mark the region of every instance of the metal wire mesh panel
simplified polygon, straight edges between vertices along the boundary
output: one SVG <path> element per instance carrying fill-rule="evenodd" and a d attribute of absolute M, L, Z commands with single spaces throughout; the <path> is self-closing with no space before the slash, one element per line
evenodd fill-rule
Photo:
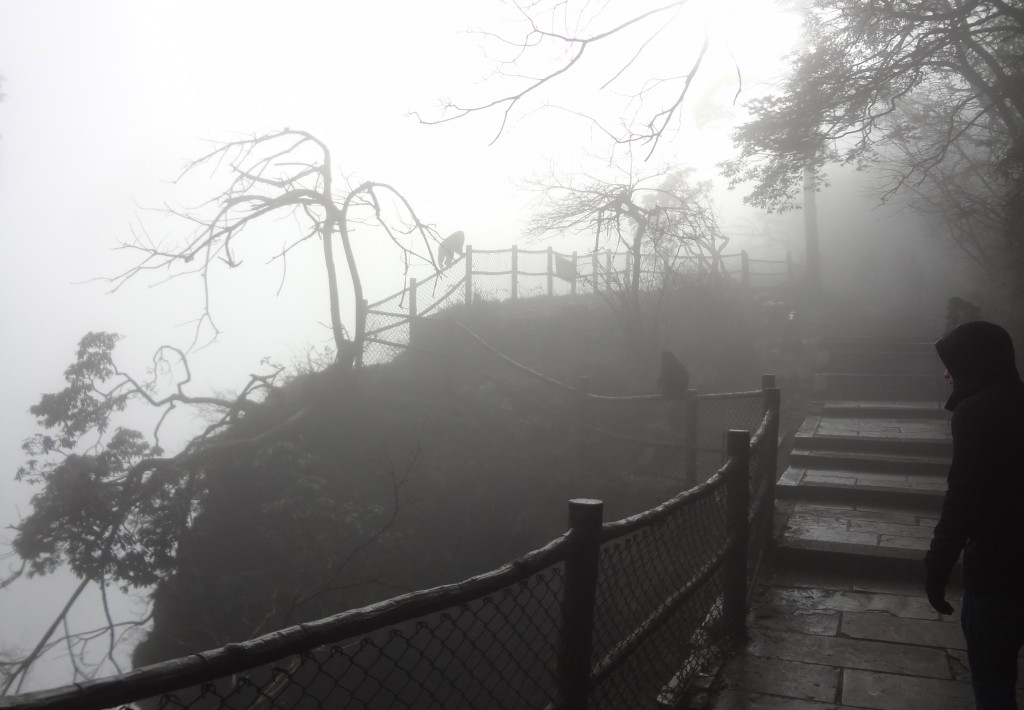
<path fill-rule="evenodd" d="M 461 280 L 451 284 L 444 283 L 439 285 L 438 292 L 432 298 L 430 303 L 425 305 L 419 313 L 420 317 L 427 317 L 441 313 L 446 309 L 465 302 L 465 295 L 464 284 Z"/>
<path fill-rule="evenodd" d="M 472 286 L 474 294 L 474 299 L 502 301 L 512 297 L 511 254 L 508 250 L 498 251 L 473 251 L 473 263 Z"/>
<path fill-rule="evenodd" d="M 548 295 L 548 255 L 546 250 L 540 251 L 518 250 L 517 281 L 517 294 L 519 298 L 527 298 Z"/>
<path fill-rule="evenodd" d="M 368 365 L 385 363 L 391 360 L 409 344 L 408 293 L 402 292 L 369 306 L 367 311 L 365 324 L 366 340 L 363 350 L 362 361 Z"/>
<path fill-rule="evenodd" d="M 250 708 L 304 710 L 344 708 L 379 710 L 398 708 L 420 710 L 533 709 L 556 701 L 561 604 L 564 582 L 562 565 L 556 565 L 506 588 L 436 614 L 380 630 L 348 642 L 321 647 L 242 676 L 141 702 L 139 708 L 181 708 L 191 710 Z"/>
<path fill-rule="evenodd" d="M 592 708 L 641 708 L 654 706 L 658 696 L 668 692 L 680 692 L 704 662 L 711 640 L 719 637 L 724 611 L 725 575 L 719 570 L 728 539 L 725 492 L 720 478 L 704 496 L 683 505 L 641 529 L 606 543 L 601 550 L 594 628 L 594 651 L 601 679 L 592 690 Z"/>
<path fill-rule="evenodd" d="M 741 393 L 732 393 L 721 395 L 698 395 L 698 424 L 697 428 L 698 464 L 698 482 L 707 480 L 725 463 L 725 432 L 729 429 L 745 429 L 749 431 L 756 431 L 762 416 L 762 396 L 760 390 Z"/>

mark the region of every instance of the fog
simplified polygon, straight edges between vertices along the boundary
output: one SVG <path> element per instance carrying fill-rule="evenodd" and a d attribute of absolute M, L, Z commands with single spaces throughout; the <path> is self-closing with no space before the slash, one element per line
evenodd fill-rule
<path fill-rule="evenodd" d="M 42 393 L 55 391 L 83 333 L 102 330 L 125 335 L 116 356 L 125 369 L 144 375 L 153 350 L 163 343 L 187 347 L 203 302 L 197 279 L 135 279 L 113 293 L 102 278 L 122 272 L 137 256 L 116 247 L 141 229 L 160 240 L 187 228 L 157 211 L 165 204 L 194 204 L 221 191 L 204 173 L 175 186 L 183 161 L 203 154 L 217 141 L 288 127 L 311 132 L 331 148 L 338 173 L 355 183 L 372 178 L 394 185 L 442 235 L 460 229 L 477 249 L 505 249 L 518 241 L 532 204 L 522 183 L 538 172 L 599 169 L 611 152 L 607 139 L 579 116 L 544 105 L 558 103 L 600 115 L 622 97 L 589 103 L 608 74 L 600 64 L 515 108 L 499 138 L 501 109 L 434 126 L 421 125 L 411 113 L 437 118 L 443 97 L 466 103 L 490 101 L 510 79 L 495 76 L 485 37 L 471 30 L 516 34 L 516 15 L 506 5 L 478 0 L 432 2 L 139 2 L 41 0 L 0 6 L 0 91 L 0 234 L 3 238 L 2 271 L 5 393 L 0 423 L 0 523 L 13 526 L 28 510 L 33 489 L 12 479 L 23 458 L 19 444 L 36 430 L 28 409 Z M 742 102 L 764 90 L 786 66 L 779 60 L 797 39 L 797 21 L 760 0 L 703 4 L 712 45 L 679 125 L 644 166 L 673 162 L 714 181 L 722 223 L 735 247 L 801 256 L 801 216 L 793 213 L 770 217 L 742 206 L 742 190 L 728 192 L 714 165 L 731 156 L 730 130 L 745 118 Z M 237 391 L 266 356 L 285 364 L 330 341 L 326 283 L 316 245 L 291 260 L 281 293 L 281 264 L 264 264 L 295 225 L 286 219 L 252 231 L 238 250 L 247 268 L 221 275 L 212 292 L 214 313 L 223 332 L 217 342 L 197 353 L 192 364 L 195 394 Z M 873 201 L 862 195 L 864 175 L 837 170 L 819 205 L 826 279 L 834 291 L 880 311 L 905 278 L 904 263 L 915 258 L 929 277 L 928 296 L 936 303 L 962 268 L 952 252 L 896 209 L 872 210 Z M 62 572 L 0 590 L 0 655 L 32 647 L 76 581 Z M 359 247 L 360 264 L 370 301 L 401 290 L 404 278 L 398 252 L 381 239 Z M 57 656 L 30 676 L 24 690 L 68 682 L 71 672 Z M 192 415 L 180 414 L 165 429 L 165 443 L 172 451 L 203 425 Z M 79 602 L 74 624 L 93 627 L 101 616 L 98 600 L 88 595 Z M 551 244 L 560 251 L 587 250 L 591 237 Z M 136 614 L 144 605 L 122 597 L 116 615 Z M 140 412 L 131 423 L 144 431 L 153 417 Z M 737 64 L 742 68 L 742 90 L 735 104 Z M 13 533 L 7 528 L 1 541 L 6 552 Z M 653 65 L 680 61 L 667 55 Z"/>

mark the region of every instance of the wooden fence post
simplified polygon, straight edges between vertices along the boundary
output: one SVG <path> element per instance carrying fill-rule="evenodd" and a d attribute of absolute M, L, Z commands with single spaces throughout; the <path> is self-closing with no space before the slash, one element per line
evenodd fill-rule
<path fill-rule="evenodd" d="M 593 626 L 601 537 L 603 505 L 602 501 L 590 499 L 574 499 L 569 501 L 569 523 L 571 546 L 569 555 L 565 563 L 565 586 L 561 611 L 562 629 L 559 653 L 559 672 L 560 708 L 567 710 L 587 710 L 593 650 Z"/>
<path fill-rule="evenodd" d="M 409 314 L 410 320 L 417 315 L 417 278 L 409 278 Z"/>
<path fill-rule="evenodd" d="M 592 253 L 592 284 L 594 292 L 597 293 L 600 291 L 599 270 L 599 264 L 597 251 Z"/>
<path fill-rule="evenodd" d="M 578 258 L 576 250 L 572 254 L 572 259 L 573 277 L 571 284 L 570 291 L 571 295 L 575 296 L 577 291 L 578 261 Z"/>
<path fill-rule="evenodd" d="M 517 245 L 513 245 L 511 249 L 511 299 L 516 300 L 518 296 L 518 249 Z"/>
<path fill-rule="evenodd" d="M 611 291 L 612 287 L 612 268 L 613 264 L 611 251 L 606 249 L 605 254 L 606 285 L 607 290 Z"/>
<path fill-rule="evenodd" d="M 745 289 L 750 289 L 750 278 L 749 259 L 747 251 L 743 250 L 741 253 L 741 281 Z"/>
<path fill-rule="evenodd" d="M 465 266 L 465 304 L 468 306 L 472 305 L 473 299 L 473 251 L 471 245 L 466 245 L 464 258 Z"/>
<path fill-rule="evenodd" d="M 727 435 L 727 459 L 734 463 L 728 471 L 728 478 L 726 482 L 728 531 L 733 539 L 733 547 L 728 566 L 725 604 L 727 624 L 731 621 L 736 634 L 742 639 L 746 634 L 747 575 L 749 551 L 750 463 L 750 433 L 746 430 L 728 430 Z"/>
<path fill-rule="evenodd" d="M 553 296 L 554 272 L 554 259 L 553 248 L 549 246 L 547 249 L 547 290 L 548 296 Z"/>
<path fill-rule="evenodd" d="M 685 452 L 684 487 L 688 489 L 697 485 L 698 471 L 698 409 L 697 390 L 691 388 L 686 391 L 684 397 L 685 427 L 685 437 L 688 447 Z"/>

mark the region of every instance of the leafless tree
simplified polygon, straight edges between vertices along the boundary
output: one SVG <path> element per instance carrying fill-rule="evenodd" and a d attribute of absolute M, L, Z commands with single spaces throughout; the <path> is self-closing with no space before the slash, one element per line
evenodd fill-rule
<path fill-rule="evenodd" d="M 531 98 L 541 98 L 543 92 L 592 68 L 606 75 L 599 91 L 627 97 L 626 119 L 606 121 L 573 107 L 564 107 L 592 123 L 617 144 L 646 146 L 648 159 L 664 136 L 676 127 L 681 109 L 710 46 L 706 32 L 699 43 L 687 45 L 683 39 L 705 23 L 697 3 L 687 0 L 656 4 L 617 3 L 606 0 L 594 4 L 586 0 L 509 0 L 508 4 L 520 21 L 521 33 L 504 35 L 484 33 L 497 50 L 495 74 L 512 88 L 482 102 L 465 104 L 445 99 L 440 117 L 415 115 L 423 124 L 436 125 L 479 113 L 498 112 L 500 121 L 492 143 L 500 137 L 517 107 Z M 667 66 L 657 57 L 660 47 L 671 48 L 670 56 L 683 56 L 679 66 Z M 743 79 L 737 65 L 737 96 Z"/>
<path fill-rule="evenodd" d="M 539 194 L 539 206 L 527 227 L 525 238 L 535 241 L 556 236 L 593 235 L 595 253 L 603 247 L 628 255 L 629 273 L 624 283 L 609 275 L 608 282 L 629 327 L 642 327 L 641 291 L 649 291 L 661 295 L 683 271 L 689 269 L 715 275 L 721 271 L 721 253 L 729 241 L 719 228 L 710 195 L 711 183 L 692 183 L 690 172 L 670 167 L 642 176 L 630 168 L 614 168 L 612 177 L 551 175 L 533 181 L 531 188 Z"/>
<path fill-rule="evenodd" d="M 351 368 L 362 348 L 364 338 L 363 287 L 350 236 L 354 224 L 373 224 L 399 248 L 406 271 L 413 258 L 435 264 L 433 245 L 440 241 L 435 229 L 421 221 L 406 198 L 390 184 L 368 181 L 352 186 L 346 183 L 340 193 L 335 186 L 335 167 L 329 147 L 309 133 L 288 128 L 217 145 L 213 150 L 187 164 L 179 180 L 203 168 L 226 173 L 227 185 L 218 194 L 195 208 L 165 208 L 194 227 L 186 238 L 158 244 L 141 228 L 121 248 L 141 254 L 138 262 L 110 280 L 115 291 L 142 274 L 159 273 L 166 280 L 190 274 L 201 276 L 205 308 L 196 322 L 194 346 L 208 327 L 215 338 L 219 332 L 212 311 L 214 277 L 218 268 L 241 268 L 242 235 L 256 223 L 271 217 L 295 217 L 299 227 L 271 260 L 281 263 L 283 280 L 287 273 L 287 255 L 307 240 L 320 238 L 329 288 L 330 316 L 338 362 Z M 339 300 L 339 279 L 334 256 L 334 236 L 340 239 L 356 310 L 355 322 L 351 332 L 343 325 Z"/>

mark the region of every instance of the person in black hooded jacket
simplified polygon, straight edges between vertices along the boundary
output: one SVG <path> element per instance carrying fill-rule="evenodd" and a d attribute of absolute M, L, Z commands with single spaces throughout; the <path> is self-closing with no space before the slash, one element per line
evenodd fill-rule
<path fill-rule="evenodd" d="M 931 606 L 943 615 L 954 612 L 944 592 L 952 569 L 963 551 L 963 602 L 960 621 L 966 638 L 975 699 L 979 710 L 1016 707 L 1017 654 L 1024 643 L 1024 386 L 1017 372 L 1012 339 L 1002 327 L 983 320 L 960 324 L 934 345 L 954 388 L 945 408 L 952 411 L 953 456 L 942 511 L 925 558 L 927 595 Z"/>

